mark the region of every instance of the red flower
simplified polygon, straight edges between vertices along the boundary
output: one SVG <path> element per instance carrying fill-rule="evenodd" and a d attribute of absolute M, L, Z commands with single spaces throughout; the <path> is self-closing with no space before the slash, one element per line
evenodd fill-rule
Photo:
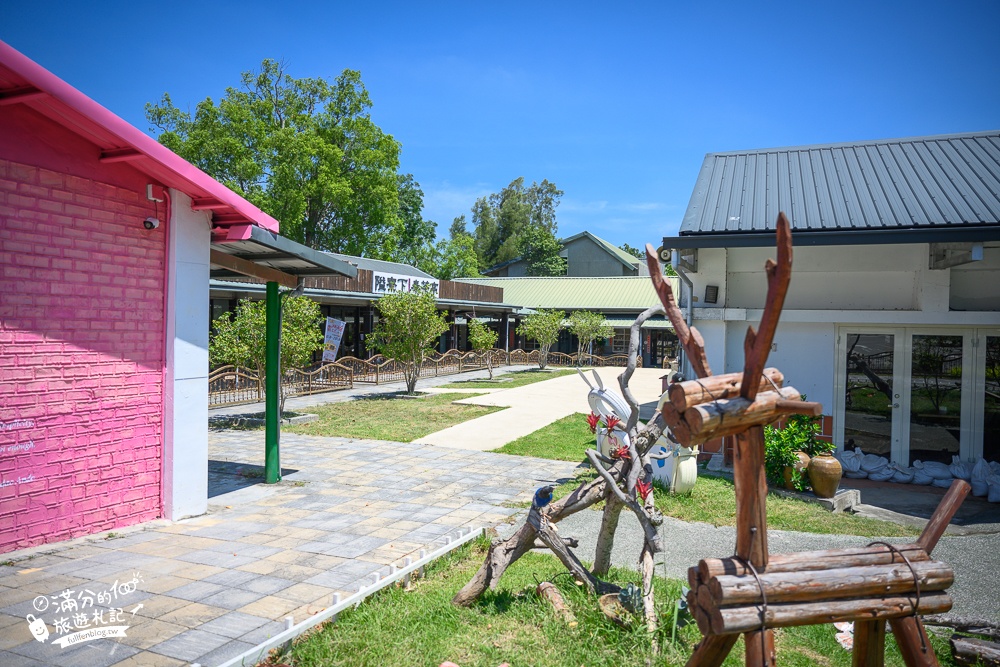
<path fill-rule="evenodd" d="M 600 421 L 600 417 L 592 412 L 586 417 L 586 419 L 589 427 L 592 434 L 596 432 L 596 429 Z"/>
<path fill-rule="evenodd" d="M 629 459 L 630 455 L 628 446 L 624 445 L 610 449 L 610 454 L 613 459 Z"/>
<path fill-rule="evenodd" d="M 636 489 L 637 492 L 641 497 L 644 502 L 652 489 L 652 482 L 647 483 L 641 480 L 637 480 L 636 485 Z"/>
<path fill-rule="evenodd" d="M 606 418 L 606 426 L 609 431 L 613 430 L 621 421 L 617 416 L 613 415 L 608 415 Z"/>

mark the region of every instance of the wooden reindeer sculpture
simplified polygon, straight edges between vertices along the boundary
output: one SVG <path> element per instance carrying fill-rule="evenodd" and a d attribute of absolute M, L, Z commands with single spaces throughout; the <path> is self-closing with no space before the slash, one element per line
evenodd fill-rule
<path fill-rule="evenodd" d="M 821 415 L 820 404 L 804 401 L 793 387 L 782 387 L 783 373 L 765 366 L 790 281 L 792 258 L 791 231 L 784 212 L 777 217 L 777 262 L 767 260 L 768 293 L 759 329 L 747 329 L 743 374 L 711 375 L 700 333 L 686 323 L 668 284 L 664 281 L 653 248 L 647 245 L 647 260 L 656 290 L 698 379 L 672 385 L 661 403 L 662 418 L 680 443 L 690 447 L 718 437 L 735 437 L 734 480 L 737 505 L 735 555 L 730 558 L 703 560 L 689 571 L 689 606 L 704 637 L 687 663 L 689 667 L 719 666 L 743 633 L 747 667 L 775 665 L 773 628 L 845 621 L 855 621 L 854 665 L 876 667 L 883 664 L 885 623 L 888 618 L 906 664 L 933 667 L 938 664 L 917 614 L 938 613 L 951 609 L 951 599 L 944 590 L 953 582 L 953 572 L 946 564 L 931 560 L 929 554 L 969 490 L 969 484 L 956 480 L 916 544 L 897 546 L 879 543 L 860 548 L 768 556 L 766 506 L 767 488 L 764 463 L 764 426 L 792 413 Z"/>

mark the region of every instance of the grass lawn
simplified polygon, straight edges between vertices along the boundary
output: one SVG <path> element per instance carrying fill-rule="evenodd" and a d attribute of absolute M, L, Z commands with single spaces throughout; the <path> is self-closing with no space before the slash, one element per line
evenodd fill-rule
<path fill-rule="evenodd" d="M 774 529 L 830 534 L 889 537 L 918 535 L 919 531 L 890 522 L 856 516 L 849 514 L 834 514 L 813 503 L 772 495 L 767 497 L 768 527 Z M 729 479 L 701 475 L 690 495 L 670 495 L 661 487 L 655 495 L 657 507 L 666 515 L 687 521 L 701 521 L 717 526 L 734 526 L 736 508 L 733 484 Z M 585 448 L 596 446 L 594 437 L 590 432 L 583 414 L 574 414 L 499 448 L 495 452 L 571 461 L 583 461 Z M 581 472 L 576 481 L 563 484 L 556 492 L 557 498 L 569 493 L 582 481 L 593 479 L 595 472 L 588 470 Z"/>
<path fill-rule="evenodd" d="M 526 456 L 536 456 L 542 458 L 578 462 L 583 460 L 585 449 L 595 447 L 595 437 L 590 431 L 582 414 L 574 414 L 563 418 L 539 430 L 515 440 L 493 451 L 499 453 Z"/>
<path fill-rule="evenodd" d="M 533 369 L 532 370 L 520 371 L 496 375 L 493 380 L 467 380 L 441 385 L 442 388 L 459 389 L 509 389 L 523 386 L 576 373 L 576 369 L 545 370 Z"/>
<path fill-rule="evenodd" d="M 398 395 L 372 398 L 322 405 L 308 410 L 319 415 L 319 419 L 307 424 L 283 427 L 284 432 L 308 435 L 349 437 L 407 442 L 423 436 L 505 408 L 455 404 L 451 402 L 468 396 L 463 394 L 449 393 L 407 397 Z"/>
<path fill-rule="evenodd" d="M 482 562 L 488 542 L 480 539 L 429 565 L 425 579 L 415 581 L 410 593 L 394 587 L 378 592 L 355 609 L 342 613 L 335 624 L 327 624 L 294 645 L 291 654 L 274 658 L 268 665 L 290 664 L 296 667 L 413 666 L 436 667 L 447 659 L 463 667 L 495 667 L 505 662 L 515 667 L 538 665 L 549 667 L 618 667 L 625 665 L 683 666 L 700 636 L 694 623 L 678 630 L 676 643 L 671 643 L 671 627 L 662 627 L 654 637 L 648 636 L 643 623 L 635 622 L 625 629 L 611 623 L 597 609 L 596 600 L 574 584 L 560 563 L 550 554 L 528 553 L 506 572 L 497 590 L 486 592 L 471 608 L 455 608 L 449 600 L 468 581 Z M 775 630 L 778 661 L 780 665 L 848 667 L 852 656 L 835 642 L 833 625 Z M 559 588 L 580 624 L 570 629 L 534 591 L 537 581 L 550 580 Z M 682 582 L 657 578 L 654 584 L 663 620 L 680 593 Z M 893 667 L 903 664 L 890 633 L 886 638 L 886 665 Z M 635 572 L 614 568 L 608 579 L 622 585 L 640 580 Z M 743 665 L 742 639 L 724 664 L 728 667 Z M 950 665 L 950 655 L 943 640 L 931 638 L 943 665 Z M 651 656 L 653 641 L 662 648 L 659 657 Z"/>

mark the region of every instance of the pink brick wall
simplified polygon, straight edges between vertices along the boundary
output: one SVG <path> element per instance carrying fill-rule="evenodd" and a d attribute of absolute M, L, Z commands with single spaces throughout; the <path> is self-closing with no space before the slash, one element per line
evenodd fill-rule
<path fill-rule="evenodd" d="M 162 516 L 161 485 L 163 374 L 165 225 L 152 232 L 144 230 L 140 221 L 153 213 L 152 204 L 144 198 L 143 178 L 137 172 L 122 179 L 122 169 L 104 171 L 94 159 L 93 180 L 59 170 L 46 169 L 0 158 L 0 473 L 0 553 L 146 521 Z"/>

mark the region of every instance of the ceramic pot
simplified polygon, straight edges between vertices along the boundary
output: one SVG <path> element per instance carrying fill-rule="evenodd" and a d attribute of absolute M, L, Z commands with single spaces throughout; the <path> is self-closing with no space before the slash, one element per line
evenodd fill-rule
<path fill-rule="evenodd" d="M 811 485 L 816 496 L 822 498 L 833 498 L 838 489 L 843 470 L 839 461 L 831 455 L 827 453 L 812 458 L 808 466 L 808 473 Z"/>
<path fill-rule="evenodd" d="M 797 451 L 795 453 L 799 460 L 794 466 L 787 466 L 784 470 L 784 487 L 789 490 L 795 490 L 792 474 L 792 470 L 798 470 L 801 475 L 806 475 L 808 466 L 810 462 L 810 458 L 805 452 Z"/>

